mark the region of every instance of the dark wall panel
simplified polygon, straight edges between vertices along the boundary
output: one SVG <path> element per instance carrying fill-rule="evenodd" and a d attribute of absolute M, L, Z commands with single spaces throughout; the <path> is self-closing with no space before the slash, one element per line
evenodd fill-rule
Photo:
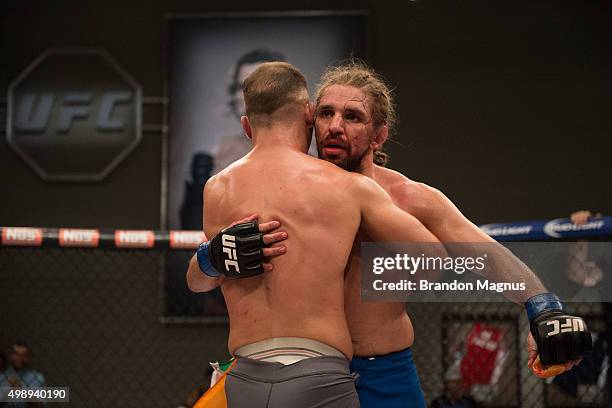
<path fill-rule="evenodd" d="M 612 212 L 607 164 L 610 148 L 612 87 L 609 74 L 612 58 L 610 47 L 612 7 L 607 1 L 571 2 L 522 2 L 452 1 L 364 2 L 295 2 L 291 9 L 365 9 L 371 11 L 370 49 L 371 63 L 395 85 L 401 123 L 394 141 L 389 143 L 393 167 L 414 178 L 441 188 L 474 220 L 480 222 L 527 219 L 562 216 L 579 207 Z M 64 2 L 57 4 L 30 1 L 9 3 L 2 17 L 2 52 L 7 57 L 0 71 L 0 88 L 5 90 L 12 79 L 46 48 L 66 45 L 104 47 L 143 87 L 145 97 L 163 95 L 165 14 L 285 10 L 284 2 L 214 4 L 197 2 Z M 0 205 L 0 224 L 22 225 L 26 224 L 119 227 L 159 227 L 161 133 L 146 132 L 140 146 L 103 183 L 58 185 L 41 182 L 3 142 L 0 146 L 2 171 L 0 193 L 7 198 Z M 159 123 L 160 115 L 150 115 L 144 119 Z"/>

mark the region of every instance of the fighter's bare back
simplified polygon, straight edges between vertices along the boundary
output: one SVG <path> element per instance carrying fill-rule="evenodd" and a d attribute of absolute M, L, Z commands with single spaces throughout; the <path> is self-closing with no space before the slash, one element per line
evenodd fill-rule
<path fill-rule="evenodd" d="M 233 220 L 251 213 L 258 213 L 263 222 L 272 219 L 279 220 L 290 237 L 285 242 L 287 254 L 274 260 L 274 268 L 272 272 L 248 279 L 226 280 L 222 286 L 230 317 L 230 331 L 229 348 L 232 352 L 243 345 L 274 337 L 302 337 L 315 339 L 330 345 L 343 352 L 349 359 L 352 355 L 352 348 L 345 317 L 343 300 L 344 270 L 355 234 L 360 224 L 360 209 L 349 195 L 352 177 L 335 166 L 298 152 L 288 150 L 281 146 L 261 152 L 255 150 L 208 182 L 205 191 L 205 233 L 211 237 Z"/>

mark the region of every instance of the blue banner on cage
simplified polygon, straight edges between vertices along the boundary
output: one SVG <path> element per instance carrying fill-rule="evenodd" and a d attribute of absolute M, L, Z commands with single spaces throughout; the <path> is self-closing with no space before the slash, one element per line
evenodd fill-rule
<path fill-rule="evenodd" d="M 612 217 L 608 216 L 606 217 L 591 218 L 585 225 L 576 225 L 567 218 L 561 218 L 544 221 L 534 221 L 507 223 L 497 223 L 483 225 L 479 227 L 486 233 L 499 241 L 521 241 L 540 240 L 561 239 L 566 238 L 603 237 L 612 236 Z"/>

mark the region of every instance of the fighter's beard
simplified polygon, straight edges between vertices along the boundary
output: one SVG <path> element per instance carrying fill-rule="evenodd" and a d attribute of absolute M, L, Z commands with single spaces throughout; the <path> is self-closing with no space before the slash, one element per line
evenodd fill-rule
<path fill-rule="evenodd" d="M 324 159 L 331 162 L 347 171 L 361 173 L 363 169 L 362 162 L 363 159 L 368 152 L 367 148 L 366 150 L 359 155 L 347 155 L 346 158 L 340 160 L 336 159 L 329 159 L 324 157 Z"/>

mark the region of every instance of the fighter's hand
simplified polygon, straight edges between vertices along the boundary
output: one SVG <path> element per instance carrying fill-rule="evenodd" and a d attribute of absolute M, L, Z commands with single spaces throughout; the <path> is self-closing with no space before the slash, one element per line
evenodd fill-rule
<path fill-rule="evenodd" d="M 284 231 L 278 231 L 281 222 L 271 221 L 258 225 L 256 214 L 250 216 L 235 222 L 220 232 L 208 242 L 201 244 L 197 252 L 197 258 L 200 269 L 206 274 L 212 277 L 246 278 L 258 275 L 273 269 L 273 265 L 268 261 L 270 257 L 281 255 L 286 252 L 286 246 L 277 243 L 286 239 L 288 234 Z"/>
<path fill-rule="evenodd" d="M 537 377 L 544 378 L 548 378 L 562 374 L 564 372 L 569 370 L 582 361 L 582 358 L 569 361 L 564 364 L 559 364 L 543 367 L 538 355 L 537 344 L 531 333 L 529 333 L 527 337 L 528 366 Z"/>
<path fill-rule="evenodd" d="M 279 242 L 286 240 L 288 236 L 287 231 L 277 231 L 281 225 L 279 221 L 274 220 L 269 222 L 259 224 L 259 230 L 263 235 L 262 239 L 265 246 L 262 250 L 264 258 L 270 258 L 282 255 L 286 252 L 286 248 L 283 244 L 273 245 Z M 232 223 L 231 226 L 238 224 L 253 222 L 258 220 L 258 214 L 252 214 L 252 215 Z M 272 263 L 266 262 L 261 264 L 265 272 L 272 271 L 274 267 Z"/>
<path fill-rule="evenodd" d="M 546 378 L 559 374 L 570 369 L 581 361 L 582 357 L 590 354 L 592 349 L 592 338 L 587 324 L 581 317 L 570 315 L 564 312 L 562 303 L 558 296 L 552 293 L 541 293 L 530 298 L 524 303 L 530 323 L 530 334 L 527 339 L 527 344 L 529 356 L 528 364 L 536 376 Z"/>

